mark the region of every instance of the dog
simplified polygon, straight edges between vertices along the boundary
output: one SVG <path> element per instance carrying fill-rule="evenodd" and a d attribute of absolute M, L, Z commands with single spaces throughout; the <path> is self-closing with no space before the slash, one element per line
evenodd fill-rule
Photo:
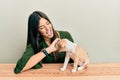
<path fill-rule="evenodd" d="M 66 70 L 66 68 L 70 58 L 72 58 L 74 62 L 73 65 L 73 70 L 72 68 L 71 72 L 77 72 L 75 71 L 79 70 L 77 71 L 82 70 L 85 68 L 86 68 L 89 63 L 89 59 L 87 51 L 79 46 L 78 44 L 72 42 L 67 39 L 61 39 L 56 43 L 55 47 L 56 46 L 57 49 L 58 47 L 58 52 L 62 52 L 65 51 L 66 53 L 65 60 L 62 68 L 59 69 L 62 71 Z"/>

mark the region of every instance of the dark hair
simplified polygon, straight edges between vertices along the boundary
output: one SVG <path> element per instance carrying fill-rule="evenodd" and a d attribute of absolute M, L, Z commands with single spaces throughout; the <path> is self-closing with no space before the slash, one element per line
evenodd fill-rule
<path fill-rule="evenodd" d="M 40 11 L 35 11 L 29 16 L 28 23 L 28 32 L 27 43 L 27 47 L 30 43 L 33 49 L 35 54 L 40 51 L 43 47 L 41 43 L 42 39 L 43 41 L 43 36 L 39 33 L 38 29 L 39 21 L 42 17 L 43 18 L 47 20 L 52 24 L 48 17 L 47 16 L 47 15 Z M 55 39 L 56 38 L 60 36 L 56 33 L 58 32 L 54 30 L 54 27 L 53 30 L 53 38 L 51 40 L 52 43 Z M 55 52 L 54 54 L 56 59 L 57 59 L 58 56 Z"/>

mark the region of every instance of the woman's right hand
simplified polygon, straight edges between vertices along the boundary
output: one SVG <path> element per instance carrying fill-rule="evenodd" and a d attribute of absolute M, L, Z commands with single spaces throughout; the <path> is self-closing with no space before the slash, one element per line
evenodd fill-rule
<path fill-rule="evenodd" d="M 61 38 L 56 38 L 51 44 L 47 49 L 46 47 L 47 52 L 50 53 L 55 51 L 58 50 L 55 46 L 56 44 L 60 39 Z"/>

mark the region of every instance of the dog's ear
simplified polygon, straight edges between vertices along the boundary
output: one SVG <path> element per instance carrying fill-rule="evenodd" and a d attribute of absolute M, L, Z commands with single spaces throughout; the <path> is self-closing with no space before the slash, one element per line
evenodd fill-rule
<path fill-rule="evenodd" d="M 60 44 L 62 48 L 66 46 L 66 40 L 64 39 L 62 39 L 60 43 Z"/>
<path fill-rule="evenodd" d="M 62 43 L 60 45 L 62 48 L 66 46 L 64 45 L 66 44 Z"/>

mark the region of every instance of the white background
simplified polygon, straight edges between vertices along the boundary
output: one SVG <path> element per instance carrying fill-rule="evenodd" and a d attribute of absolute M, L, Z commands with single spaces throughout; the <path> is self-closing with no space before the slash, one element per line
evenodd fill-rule
<path fill-rule="evenodd" d="M 69 31 L 74 39 L 75 42 L 77 43 L 82 47 L 83 47 L 88 51 L 91 62 L 120 62 L 120 0 L 0 0 L 0 63 L 16 63 L 18 60 L 22 55 L 25 50 L 27 37 L 27 27 L 28 17 L 33 11 L 38 10 L 43 12 L 47 14 L 53 24 L 55 29 L 60 30 Z"/>

